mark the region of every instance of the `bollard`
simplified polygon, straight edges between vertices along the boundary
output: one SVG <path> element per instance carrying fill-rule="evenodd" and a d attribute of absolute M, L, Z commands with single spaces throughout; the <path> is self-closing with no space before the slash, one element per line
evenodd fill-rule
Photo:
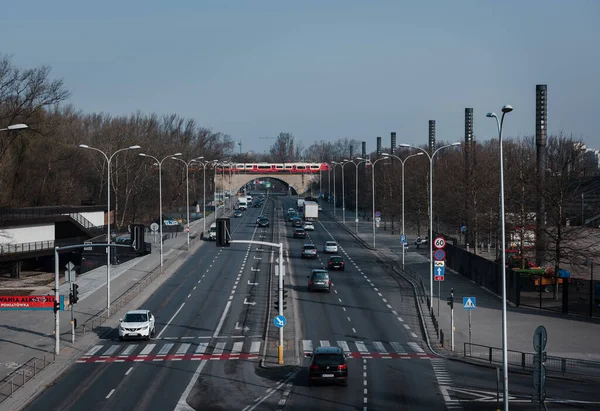
<path fill-rule="evenodd" d="M 33 375 L 35 378 L 37 370 L 36 367 L 36 361 L 35 358 L 33 363 L 34 369 Z"/>
<path fill-rule="evenodd" d="M 444 347 L 444 334 L 442 329 L 440 329 L 440 342 L 442 347 Z"/>

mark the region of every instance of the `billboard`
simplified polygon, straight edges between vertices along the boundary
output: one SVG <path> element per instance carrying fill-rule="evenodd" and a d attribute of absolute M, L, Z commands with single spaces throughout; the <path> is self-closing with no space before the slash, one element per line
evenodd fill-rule
<path fill-rule="evenodd" d="M 30 295 L 28 296 L 0 296 L 0 310 L 54 310 L 55 295 Z M 60 296 L 60 310 L 64 310 L 64 296 Z"/>

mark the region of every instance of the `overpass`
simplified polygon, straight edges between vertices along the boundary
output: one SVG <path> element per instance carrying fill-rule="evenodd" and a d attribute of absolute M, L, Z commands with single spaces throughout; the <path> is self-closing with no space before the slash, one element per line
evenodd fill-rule
<path fill-rule="evenodd" d="M 266 179 L 270 179 L 277 180 L 293 190 L 299 195 L 305 194 L 308 190 L 312 182 L 319 179 L 319 174 L 307 173 L 270 173 L 266 172 L 256 173 L 226 172 L 224 174 L 216 173 L 215 178 L 215 185 L 217 192 L 224 191 L 229 191 L 233 193 L 237 192 L 248 183 L 255 180 Z"/>

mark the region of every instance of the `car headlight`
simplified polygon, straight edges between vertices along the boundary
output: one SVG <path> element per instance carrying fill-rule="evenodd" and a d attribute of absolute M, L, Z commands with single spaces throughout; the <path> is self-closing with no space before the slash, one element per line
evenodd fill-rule
<path fill-rule="evenodd" d="M 147 325 L 145 326 L 144 327 L 143 325 L 142 330 L 146 330 L 150 327 Z"/>

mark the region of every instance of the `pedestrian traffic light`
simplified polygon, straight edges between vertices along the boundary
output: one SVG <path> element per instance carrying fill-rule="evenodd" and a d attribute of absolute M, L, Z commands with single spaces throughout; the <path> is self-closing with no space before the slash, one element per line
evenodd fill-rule
<path fill-rule="evenodd" d="M 60 309 L 60 300 L 55 300 L 54 303 L 54 313 L 56 314 Z"/>
<path fill-rule="evenodd" d="M 216 230 L 216 243 L 217 247 L 229 247 L 231 238 L 230 223 L 230 218 L 218 218 L 216 222 L 217 225 Z"/>
<path fill-rule="evenodd" d="M 78 290 L 79 286 L 77 284 L 73 284 L 72 287 L 72 292 L 70 298 L 71 304 L 76 304 L 78 301 Z"/>

